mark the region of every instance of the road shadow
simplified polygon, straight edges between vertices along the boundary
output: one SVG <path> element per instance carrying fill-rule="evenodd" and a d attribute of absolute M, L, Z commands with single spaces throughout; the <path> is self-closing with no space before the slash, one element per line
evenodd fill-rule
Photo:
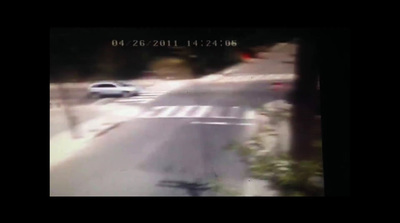
<path fill-rule="evenodd" d="M 166 187 L 182 189 L 186 190 L 187 194 L 191 196 L 199 196 L 206 191 L 211 189 L 212 188 L 208 186 L 208 183 L 189 182 L 185 181 L 179 181 L 161 180 L 157 185 L 157 186 L 162 187 Z"/>
<path fill-rule="evenodd" d="M 111 98 L 125 98 L 121 95 L 100 95 L 96 97 L 93 97 L 89 95 L 87 95 L 86 98 L 95 99 Z M 132 96 L 134 96 L 133 94 Z M 130 95 L 129 97 L 131 97 Z"/>

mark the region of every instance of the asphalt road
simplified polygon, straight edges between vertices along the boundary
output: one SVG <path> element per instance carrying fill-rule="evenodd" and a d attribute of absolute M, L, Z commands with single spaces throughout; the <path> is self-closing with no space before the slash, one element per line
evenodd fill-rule
<path fill-rule="evenodd" d="M 153 116 L 146 118 L 134 118 L 93 141 L 87 148 L 73 159 L 54 168 L 50 172 L 50 196 L 212 196 L 217 195 L 211 188 L 211 182 L 218 180 L 232 189 L 242 193 L 244 183 L 248 176 L 245 165 L 235 152 L 223 149 L 229 144 L 236 141 L 242 141 L 251 136 L 255 127 L 252 119 L 246 119 L 246 113 L 267 102 L 285 97 L 285 93 L 277 93 L 271 90 L 268 82 L 240 82 L 236 83 L 200 83 L 191 85 L 165 95 L 150 103 L 144 105 L 144 112 L 154 112 Z M 282 73 L 293 72 L 293 66 L 289 63 L 265 61 L 257 63 L 241 65 L 236 73 L 270 72 L 270 70 L 279 69 Z M 198 110 L 207 106 L 208 115 L 214 111 L 218 111 L 219 116 L 208 116 Z M 204 115 L 200 117 L 193 117 L 194 113 Z M 173 111 L 182 115 L 171 116 Z M 193 107 L 198 109 L 194 111 L 188 111 Z"/>

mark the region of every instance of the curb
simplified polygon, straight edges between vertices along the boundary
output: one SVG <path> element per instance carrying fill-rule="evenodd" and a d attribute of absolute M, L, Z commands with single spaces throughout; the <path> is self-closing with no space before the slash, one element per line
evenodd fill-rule
<path fill-rule="evenodd" d="M 279 89 L 287 90 L 291 90 L 293 88 L 292 86 L 297 77 L 295 74 L 289 74 L 285 73 L 281 74 L 270 74 L 248 73 L 244 73 L 241 75 L 236 75 L 222 74 L 217 73 L 209 75 L 208 75 L 198 79 L 196 79 L 197 84 L 198 83 L 206 82 L 225 83 L 250 82 L 256 82 L 261 81 L 274 84 L 272 83 L 280 82 L 285 83 L 285 86 Z M 252 77 L 251 79 L 247 79 L 244 81 L 237 79 L 234 78 L 237 76 L 243 77 L 246 76 Z M 227 79 L 223 80 L 225 79 L 223 78 L 229 78 Z M 218 81 L 222 80 L 222 82 Z"/>
<path fill-rule="evenodd" d="M 204 76 L 196 80 L 198 82 L 202 82 L 217 81 L 225 76 L 222 74 L 210 74 L 205 76 Z"/>
<path fill-rule="evenodd" d="M 121 124 L 122 124 L 123 121 L 118 122 L 114 123 L 103 129 L 94 134 L 94 137 L 93 135 L 92 139 L 95 138 L 96 138 L 105 134 L 111 130 L 117 127 Z"/>

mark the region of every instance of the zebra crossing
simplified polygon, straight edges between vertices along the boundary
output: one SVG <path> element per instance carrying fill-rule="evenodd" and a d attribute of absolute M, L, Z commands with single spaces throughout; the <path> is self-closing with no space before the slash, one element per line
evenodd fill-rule
<path fill-rule="evenodd" d="M 169 91 L 165 90 L 159 90 L 155 91 L 149 90 L 145 90 L 147 91 L 143 91 L 140 95 L 127 98 L 123 98 L 115 100 L 114 103 L 131 104 L 145 104 L 150 102 L 154 100 L 160 96 L 165 94 Z"/>
<path fill-rule="evenodd" d="M 135 118 L 151 119 L 154 118 L 200 118 L 223 119 L 244 119 L 250 120 L 255 118 L 255 111 L 247 107 L 231 106 L 224 107 L 220 106 L 198 105 L 186 105 L 182 106 L 155 106 L 139 114 L 135 115 Z"/>
<path fill-rule="evenodd" d="M 293 74 L 238 74 L 232 75 L 212 74 L 214 75 L 209 75 L 209 77 L 205 77 L 201 79 L 201 82 L 225 83 L 245 82 L 266 81 L 291 81 L 295 79 L 295 75 Z"/>

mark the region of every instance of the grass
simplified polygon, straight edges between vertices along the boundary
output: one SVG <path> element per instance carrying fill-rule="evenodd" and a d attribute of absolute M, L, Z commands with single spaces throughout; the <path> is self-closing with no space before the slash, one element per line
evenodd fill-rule
<path fill-rule="evenodd" d="M 323 188 L 316 186 L 308 180 L 312 177 L 323 177 L 322 163 L 314 160 L 296 161 L 292 159 L 286 154 L 282 154 L 278 156 L 256 156 L 249 164 L 249 170 L 252 177 L 263 180 L 269 180 L 275 187 L 279 188 L 284 196 L 323 196 Z M 249 156 L 253 155 L 253 151 L 246 146 L 236 143 L 227 148 L 236 151 L 241 156 L 245 158 L 249 158 Z M 229 191 L 216 185 L 215 190 L 222 193 L 227 194 Z"/>
<path fill-rule="evenodd" d="M 211 191 L 212 189 L 217 195 L 224 196 L 241 196 L 242 194 L 236 190 L 228 188 L 221 183 L 222 182 L 216 181 L 214 181 L 210 183 L 211 187 Z"/>
<path fill-rule="evenodd" d="M 308 180 L 312 177 L 323 177 L 322 163 L 310 160 L 302 161 L 295 161 L 286 155 L 258 157 L 250 167 L 250 170 L 253 176 L 259 179 L 269 180 L 282 191 L 284 195 L 289 196 L 298 195 L 300 194 L 310 196 L 323 196 L 323 189 L 316 186 Z"/>
<path fill-rule="evenodd" d="M 274 155 L 254 156 L 256 151 L 249 147 L 256 145 L 262 147 L 260 133 L 266 133 L 271 134 L 275 130 L 270 127 L 264 125 L 258 134 L 251 138 L 247 143 L 243 144 L 236 142 L 228 145 L 227 149 L 235 151 L 242 157 L 249 162 L 249 170 L 252 176 L 257 179 L 268 180 L 281 191 L 284 196 L 323 196 L 323 184 L 321 185 L 320 179 L 323 179 L 322 156 L 322 143 L 320 133 L 319 135 L 317 130 L 314 136 L 315 140 L 309 145 L 315 149 L 315 156 L 309 160 L 298 161 L 294 160 L 287 154 Z M 267 112 L 267 115 L 271 118 L 286 119 L 290 117 L 290 112 L 284 112 L 279 114 L 276 112 Z M 258 109 L 259 113 L 264 109 Z"/>

